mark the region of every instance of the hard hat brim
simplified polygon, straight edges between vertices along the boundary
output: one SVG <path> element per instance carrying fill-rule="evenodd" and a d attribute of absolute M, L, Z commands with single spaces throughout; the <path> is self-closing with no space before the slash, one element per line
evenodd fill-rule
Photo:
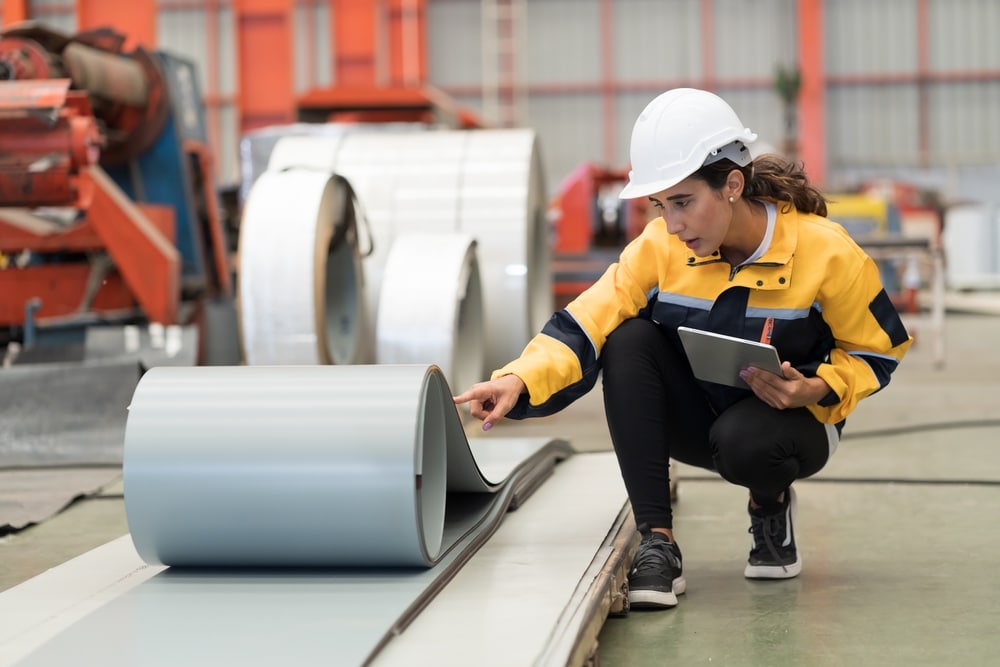
<path fill-rule="evenodd" d="M 650 183 L 639 184 L 631 181 L 625 185 L 619 194 L 619 199 L 632 199 L 650 196 L 663 191 L 679 183 L 689 176 L 690 173 L 680 178 L 667 179 Z"/>

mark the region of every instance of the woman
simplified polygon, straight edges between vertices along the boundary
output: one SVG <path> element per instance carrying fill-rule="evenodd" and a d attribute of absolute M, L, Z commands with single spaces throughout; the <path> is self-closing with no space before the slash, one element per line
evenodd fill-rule
<path fill-rule="evenodd" d="M 631 139 L 631 170 L 621 198 L 646 197 L 662 216 L 650 222 L 597 282 L 552 318 L 518 358 L 457 397 L 488 430 L 502 417 L 522 418 L 554 414 L 591 389 L 602 373 L 606 419 L 641 539 L 629 576 L 632 607 L 671 608 L 685 589 L 680 550 L 674 539 L 668 481 L 669 458 L 718 472 L 726 481 L 748 488 L 752 546 L 744 572 L 747 578 L 780 579 L 797 576 L 802 568 L 793 525 L 796 502 L 792 482 L 818 473 L 835 449 L 846 418 L 860 400 L 884 388 L 912 341 L 881 284 L 877 267 L 842 227 L 826 219 L 826 202 L 798 167 L 773 154 L 752 160 L 748 147 L 756 137 L 719 96 L 697 89 L 674 89 L 655 98 L 636 120 Z M 696 380 L 676 332 L 680 325 L 774 344 L 782 361 L 781 376 L 751 367 L 739 373 L 746 386 L 738 388 Z"/>

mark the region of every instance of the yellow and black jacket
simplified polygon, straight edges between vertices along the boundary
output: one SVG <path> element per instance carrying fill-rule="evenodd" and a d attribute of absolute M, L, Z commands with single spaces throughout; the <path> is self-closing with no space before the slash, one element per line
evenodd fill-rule
<path fill-rule="evenodd" d="M 514 372 L 525 382 L 528 392 L 507 416 L 517 419 L 554 414 L 593 388 L 599 373 L 601 350 L 608 336 L 624 320 L 635 317 L 648 318 L 661 326 L 675 345 L 680 346 L 676 331 L 679 324 L 758 341 L 767 321 L 773 322 L 771 340 L 783 361 L 788 361 L 804 375 L 823 377 L 832 391 L 817 404 L 807 407 L 821 423 L 840 424 L 862 399 L 884 388 L 912 342 L 881 282 L 878 267 L 839 225 L 823 217 L 799 212 L 789 205 L 779 203 L 772 241 L 767 251 L 755 262 L 734 269 L 717 253 L 709 257 L 695 257 L 676 237 L 668 234 L 663 218 L 654 219 L 592 286 L 550 319 L 541 332 L 531 340 L 520 357 L 493 373 L 494 378 Z M 718 412 L 751 392 L 709 383 L 700 383 Z"/>

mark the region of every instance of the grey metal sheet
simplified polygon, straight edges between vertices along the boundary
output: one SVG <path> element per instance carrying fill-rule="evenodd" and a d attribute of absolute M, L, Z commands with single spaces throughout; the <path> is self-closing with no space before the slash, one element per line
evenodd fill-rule
<path fill-rule="evenodd" d="M 75 665 L 88 656 L 106 665 L 217 664 L 366 664 L 391 637 L 400 632 L 489 537 L 510 507 L 520 504 L 570 451 L 565 442 L 545 438 L 468 441 L 442 374 L 434 366 L 329 366 L 325 367 L 234 367 L 154 368 L 142 378 L 133 399 L 126 431 L 124 478 L 126 508 L 133 541 L 144 561 L 175 564 L 147 579 L 139 572 L 136 585 L 50 639 L 18 665 Z M 446 491 L 441 515 L 420 507 L 421 498 L 437 503 L 438 484 Z"/>
<path fill-rule="evenodd" d="M 543 665 L 582 664 L 561 657 L 571 646 L 574 651 L 589 646 L 587 628 L 596 633 L 608 608 L 593 609 L 593 605 L 618 588 L 593 573 L 626 555 L 608 547 L 626 496 L 612 452 L 578 454 L 559 464 L 523 507 L 506 515 L 497 530 L 402 632 L 393 636 L 375 657 L 373 665 L 412 665 L 424 656 L 435 665 Z M 13 664 L 95 610 L 162 573 L 165 567 L 145 565 L 127 535 L 0 594 L 0 665 Z M 523 443 L 517 439 L 494 441 L 492 437 L 471 440 L 478 461 L 504 463 Z M 266 585 L 255 592 L 244 590 L 246 602 L 265 604 L 269 589 Z M 197 604 L 199 587 L 191 585 L 173 595 L 188 595 L 188 604 Z M 104 656 L 105 650 L 93 640 L 81 655 Z M 204 647 L 206 659 L 196 656 L 187 661 L 197 665 L 213 657 L 212 649 Z M 301 591 L 307 602 L 318 593 L 304 584 Z M 266 632 L 286 633 L 280 619 Z M 295 648 L 282 652 L 292 660 L 303 656 Z M 103 629 L 88 622 L 84 628 L 100 633 Z M 193 641 L 200 646 L 203 631 L 198 630 Z M 131 632 L 131 624 L 120 628 L 120 633 Z M 233 655 L 242 658 L 245 650 L 237 649 Z M 334 656 L 325 664 L 341 664 Z M 232 636 L 218 640 L 219 647 Z M 177 658 L 176 649 L 167 656 Z M 478 447 L 486 439 L 487 448 Z"/>
<path fill-rule="evenodd" d="M 413 656 L 432 656 L 435 667 L 468 667 L 562 666 L 588 664 L 581 660 L 570 660 L 568 654 L 590 645 L 587 637 L 602 626 L 608 608 L 600 609 L 599 600 L 618 591 L 597 574 L 612 562 L 627 566 L 621 543 L 636 536 L 634 520 L 624 527 L 619 520 L 627 505 L 627 497 L 613 451 L 579 454 L 559 465 L 524 508 L 507 517 L 496 533 L 402 634 L 392 639 L 373 661 L 377 667 L 408 666 L 418 662 Z"/>

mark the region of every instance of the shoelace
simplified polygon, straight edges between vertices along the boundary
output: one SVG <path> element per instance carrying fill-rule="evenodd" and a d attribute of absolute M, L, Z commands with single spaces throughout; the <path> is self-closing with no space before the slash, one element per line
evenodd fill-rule
<path fill-rule="evenodd" d="M 771 537 L 777 536 L 781 527 L 779 519 L 780 513 L 761 516 L 751 515 L 751 526 L 749 530 L 753 535 L 756 541 L 758 531 L 762 537 L 764 543 L 775 562 L 780 563 L 782 559 L 777 552 Z M 787 572 L 786 566 L 782 563 L 781 568 Z M 755 528 L 760 529 L 755 532 Z"/>
<path fill-rule="evenodd" d="M 649 540 L 642 543 L 635 556 L 632 570 L 633 574 L 639 574 L 651 571 L 658 572 L 662 571 L 664 564 L 669 561 L 671 565 L 677 567 L 675 562 L 676 558 L 666 542 Z"/>

